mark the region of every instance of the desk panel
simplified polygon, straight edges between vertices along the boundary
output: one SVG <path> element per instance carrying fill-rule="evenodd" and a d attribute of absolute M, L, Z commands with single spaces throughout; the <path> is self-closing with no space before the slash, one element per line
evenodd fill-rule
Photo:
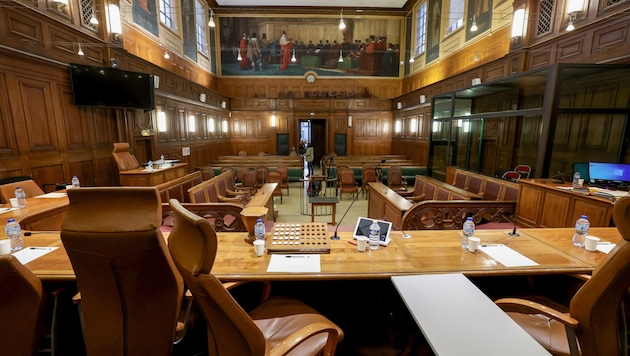
<path fill-rule="evenodd" d="M 153 172 L 147 172 L 145 167 L 119 172 L 119 178 L 121 186 L 154 186 L 185 175 L 186 171 L 187 163 L 174 163 L 172 166 L 160 169 L 154 168 Z"/>

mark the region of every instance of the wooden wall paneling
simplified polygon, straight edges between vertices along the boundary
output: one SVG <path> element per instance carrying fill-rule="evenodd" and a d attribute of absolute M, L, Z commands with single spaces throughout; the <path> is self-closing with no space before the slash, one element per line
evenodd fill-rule
<path fill-rule="evenodd" d="M 4 72 L 0 70 L 0 157 L 11 157 L 9 156 L 17 157 L 18 154 L 17 149 L 16 136 L 11 113 L 8 94 L 7 78 Z M 5 171 L 6 168 L 3 163 L 0 167 L 0 171 Z"/>
<path fill-rule="evenodd" d="M 90 150 L 90 137 L 88 129 L 88 123 L 80 113 L 78 109 L 73 103 L 72 89 L 65 86 L 60 86 L 56 89 L 59 93 L 59 100 L 58 102 L 61 110 L 57 116 L 58 120 L 58 125 L 60 128 L 60 133 L 63 132 L 62 140 L 66 149 L 69 151 L 86 150 Z"/>
<path fill-rule="evenodd" d="M 59 152 L 58 128 L 56 127 L 53 98 L 51 91 L 50 83 L 32 78 L 23 77 L 20 75 L 16 75 L 15 80 L 15 85 L 19 95 L 13 103 L 20 104 L 13 106 L 13 118 L 23 118 L 22 126 L 16 126 L 19 147 L 21 152 L 29 152 L 32 154 L 39 152 L 52 151 Z"/>

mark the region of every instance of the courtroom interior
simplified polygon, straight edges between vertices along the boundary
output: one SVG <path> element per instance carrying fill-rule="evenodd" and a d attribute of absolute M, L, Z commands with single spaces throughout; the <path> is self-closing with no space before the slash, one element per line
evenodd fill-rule
<path fill-rule="evenodd" d="M 628 355 L 630 295 L 630 163 L 630 0 L 291 0 L 7 0 L 0 3 L 0 219 L 0 338 L 8 355 L 461 355 Z"/>

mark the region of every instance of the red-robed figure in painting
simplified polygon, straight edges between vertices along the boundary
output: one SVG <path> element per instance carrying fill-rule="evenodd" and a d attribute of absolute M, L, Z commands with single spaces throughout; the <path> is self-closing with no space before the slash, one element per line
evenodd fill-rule
<path fill-rule="evenodd" d="M 281 37 L 279 41 L 279 43 L 281 46 L 281 56 L 282 60 L 280 68 L 282 70 L 286 70 L 290 62 L 291 56 L 292 42 L 288 40 L 286 35 L 286 31 L 283 31 Z"/>
<path fill-rule="evenodd" d="M 248 64 L 247 53 L 247 48 L 248 42 L 246 33 L 243 33 L 243 35 L 240 41 L 240 43 L 239 47 L 241 59 L 240 64 L 240 69 L 245 70 L 249 68 Z"/>

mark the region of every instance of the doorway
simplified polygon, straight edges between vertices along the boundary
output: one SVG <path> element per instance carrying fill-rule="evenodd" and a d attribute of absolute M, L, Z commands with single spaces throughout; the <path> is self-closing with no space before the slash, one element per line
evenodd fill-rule
<path fill-rule="evenodd" d="M 310 144 L 312 144 L 314 151 L 314 165 L 319 166 L 319 162 L 326 153 L 327 144 L 326 125 L 326 119 L 299 119 L 299 126 L 300 140 L 305 140 Z"/>

